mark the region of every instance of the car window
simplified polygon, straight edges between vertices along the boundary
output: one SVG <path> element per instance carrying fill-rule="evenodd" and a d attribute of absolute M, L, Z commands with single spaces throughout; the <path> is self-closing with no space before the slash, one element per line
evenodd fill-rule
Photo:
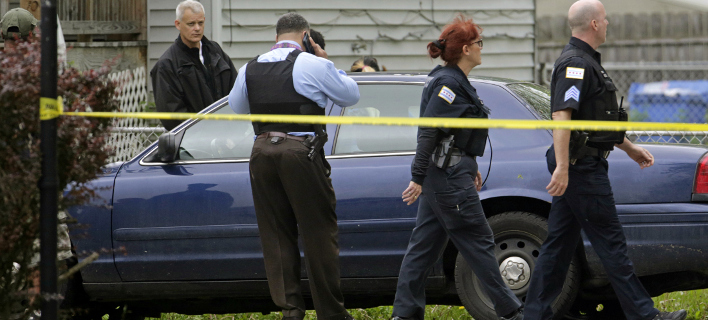
<path fill-rule="evenodd" d="M 250 121 L 203 120 L 187 128 L 180 145 L 180 160 L 193 160 L 239 158 L 249 158 L 254 141 L 254 132 Z M 214 114 L 235 114 L 226 102 L 221 108 L 214 112 Z"/>
<path fill-rule="evenodd" d="M 370 85 L 362 84 L 359 86 L 360 100 L 355 106 L 343 108 L 342 116 L 347 117 L 355 116 L 364 117 L 398 117 L 419 118 L 420 102 L 423 86 L 418 84 L 414 85 L 394 85 L 380 84 Z M 349 154 L 400 151 L 414 151 L 416 147 L 417 127 L 409 126 L 384 126 L 362 125 L 341 125 L 339 129 L 334 154 Z"/>
<path fill-rule="evenodd" d="M 545 87 L 539 85 L 528 83 L 516 83 L 514 84 L 509 84 L 508 88 L 515 92 L 519 96 L 525 100 L 536 112 L 542 119 L 550 120 L 550 91 Z"/>

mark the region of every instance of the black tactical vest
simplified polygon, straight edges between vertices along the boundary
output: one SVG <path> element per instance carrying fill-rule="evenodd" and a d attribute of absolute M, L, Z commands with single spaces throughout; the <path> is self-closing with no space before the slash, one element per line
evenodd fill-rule
<path fill-rule="evenodd" d="M 484 155 L 488 130 L 486 127 L 481 129 L 456 129 L 451 132 L 455 135 L 455 146 L 466 152 L 467 154 L 480 157 Z M 471 100 L 471 104 L 475 105 L 477 108 L 468 109 L 461 117 L 464 118 L 481 118 L 488 119 L 490 110 L 485 106 L 469 83 L 469 79 L 465 79 L 467 86 L 462 86 L 465 91 L 465 96 Z"/>
<path fill-rule="evenodd" d="M 426 104 L 433 95 L 437 95 L 439 92 L 432 92 L 437 86 L 434 82 L 436 78 L 446 75 L 454 78 L 462 92 L 455 91 L 457 97 L 451 105 L 446 107 L 454 108 L 460 110 L 459 117 L 464 118 L 488 118 L 490 111 L 479 98 L 475 90 L 470 83 L 468 78 L 464 76 L 461 70 L 455 70 L 450 67 L 437 67 L 430 74 L 423 93 L 429 98 L 421 102 Z M 486 144 L 488 129 L 453 129 L 449 133 L 455 136 L 455 147 L 465 151 L 466 154 L 474 156 L 483 156 Z M 450 114 L 440 109 L 440 113 Z"/>
<path fill-rule="evenodd" d="M 621 110 L 617 102 L 616 94 L 617 90 L 613 82 L 599 63 L 583 50 L 577 48 L 573 48 L 564 52 L 557 60 L 555 65 L 574 57 L 580 57 L 590 64 L 593 70 L 600 80 L 600 92 L 595 94 L 592 91 L 589 96 L 581 101 L 577 117 L 574 115 L 573 120 L 617 121 L 628 121 L 626 111 Z M 612 150 L 615 144 L 619 144 L 624 141 L 625 131 L 589 131 L 588 146 L 594 147 L 605 150 Z"/>
<path fill-rule="evenodd" d="M 296 49 L 291 52 L 284 61 L 261 63 L 257 62 L 258 56 L 249 62 L 246 69 L 246 84 L 251 114 L 273 114 L 296 115 L 325 115 L 325 110 L 309 99 L 299 94 L 294 88 L 292 72 L 296 58 L 302 51 Z M 286 132 L 315 132 L 314 126 L 310 124 L 253 122 L 254 131 L 256 135 L 269 131 Z"/>

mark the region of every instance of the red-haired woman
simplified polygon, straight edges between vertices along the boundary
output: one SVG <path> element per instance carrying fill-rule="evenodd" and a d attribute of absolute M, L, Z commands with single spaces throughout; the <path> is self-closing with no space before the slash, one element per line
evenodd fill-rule
<path fill-rule="evenodd" d="M 399 275 L 393 311 L 393 318 L 424 320 L 425 296 L 425 282 L 433 265 L 441 256 L 450 238 L 473 270 L 493 303 L 497 314 L 502 319 L 522 319 L 521 304 L 514 294 L 502 280 L 494 252 L 495 245 L 492 231 L 488 224 L 477 192 L 481 190 L 482 182 L 475 157 L 483 155 L 488 129 L 455 129 L 419 127 L 418 142 L 410 185 L 402 194 L 403 201 L 410 205 L 420 197 L 417 219 Z M 420 110 L 420 117 L 487 118 L 490 111 L 482 102 L 466 77 L 474 67 L 481 64 L 481 52 L 483 45 L 480 27 L 471 20 L 460 16 L 444 29 L 438 40 L 428 44 L 428 53 L 431 58 L 441 57 L 445 65 L 436 67 L 430 72 L 423 91 Z"/>

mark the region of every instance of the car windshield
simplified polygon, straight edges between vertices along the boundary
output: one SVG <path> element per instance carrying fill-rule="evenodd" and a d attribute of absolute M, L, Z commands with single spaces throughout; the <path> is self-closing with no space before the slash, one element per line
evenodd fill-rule
<path fill-rule="evenodd" d="M 524 100 L 536 111 L 537 115 L 546 120 L 551 120 L 550 115 L 551 115 L 550 108 L 550 91 L 545 87 L 536 84 L 528 83 L 513 83 L 506 86 Z"/>

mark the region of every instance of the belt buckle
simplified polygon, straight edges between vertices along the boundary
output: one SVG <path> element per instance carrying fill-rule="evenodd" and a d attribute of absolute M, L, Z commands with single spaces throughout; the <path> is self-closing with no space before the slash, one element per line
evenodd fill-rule
<path fill-rule="evenodd" d="M 606 150 L 602 152 L 601 156 L 605 159 L 607 159 L 609 157 L 610 151 L 611 150 Z"/>

